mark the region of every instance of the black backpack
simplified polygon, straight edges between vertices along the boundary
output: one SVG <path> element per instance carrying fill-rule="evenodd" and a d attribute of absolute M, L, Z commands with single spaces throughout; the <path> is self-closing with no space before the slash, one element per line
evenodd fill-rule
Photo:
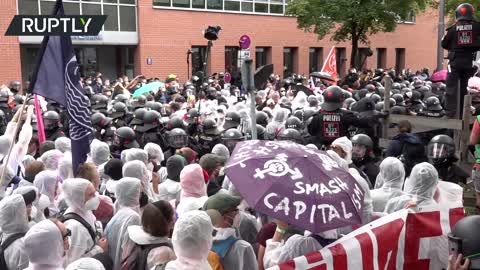
<path fill-rule="evenodd" d="M 0 269 L 3 269 L 8 270 L 7 263 L 6 265 L 6 260 L 4 256 L 4 251 L 14 242 L 18 239 L 19 239 L 25 236 L 26 233 L 19 233 L 9 236 L 0 246 Z"/>
<path fill-rule="evenodd" d="M 93 241 L 94 245 L 96 244 L 96 233 L 94 229 L 81 217 L 78 214 L 71 212 L 70 213 L 64 214 L 59 217 L 60 222 L 64 222 L 72 219 L 77 221 L 83 225 L 86 228 L 90 235 Z"/>
<path fill-rule="evenodd" d="M 121 270 L 145 270 L 147 264 L 147 260 L 149 252 L 153 249 L 159 247 L 166 246 L 172 249 L 174 249 L 170 241 L 167 242 L 144 245 L 140 245 L 136 244 L 129 256 L 124 259 L 121 264 Z"/>

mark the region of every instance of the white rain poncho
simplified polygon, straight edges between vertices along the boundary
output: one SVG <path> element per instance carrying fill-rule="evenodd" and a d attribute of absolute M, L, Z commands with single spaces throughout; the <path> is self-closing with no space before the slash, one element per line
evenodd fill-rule
<path fill-rule="evenodd" d="M 279 107 L 279 108 L 274 109 L 272 122 L 271 122 L 267 125 L 266 130 L 267 136 L 271 139 L 273 139 L 285 129 L 285 123 L 288 117 L 289 111 L 285 109 Z"/>
<path fill-rule="evenodd" d="M 336 146 L 340 148 L 346 153 L 346 157 L 344 158 L 347 163 L 350 164 L 352 163 L 352 153 L 353 145 L 351 141 L 346 137 L 340 137 L 332 142 L 331 146 Z"/>
<path fill-rule="evenodd" d="M 71 141 L 69 138 L 65 137 L 60 137 L 55 140 L 55 148 L 63 153 L 67 152 L 71 152 Z"/>
<path fill-rule="evenodd" d="M 58 175 L 62 181 L 74 177 L 73 173 L 72 156 L 71 152 L 65 152 L 63 157 L 60 161 L 58 165 Z"/>
<path fill-rule="evenodd" d="M 11 167 L 3 165 L 0 165 L 0 175 L 3 175 L 4 170 L 6 170 L 4 179 L 0 179 L 0 199 L 1 199 L 6 196 L 5 195 L 6 187 L 16 175 L 13 169 L 11 169 Z"/>
<path fill-rule="evenodd" d="M 95 259 L 91 258 L 82 258 L 66 266 L 68 267 L 64 270 L 105 270 L 103 264 L 99 261 Z"/>
<path fill-rule="evenodd" d="M 55 199 L 58 182 L 57 171 L 46 170 L 42 171 L 36 175 L 33 183 L 40 193 L 48 197 L 51 205 L 48 206 L 51 215 L 58 213 L 58 210 L 54 203 Z"/>
<path fill-rule="evenodd" d="M 15 234 L 27 232 L 29 228 L 28 224 L 27 211 L 24 199 L 21 194 L 14 194 L 7 197 L 0 201 L 0 220 L 1 240 L 2 245 L 6 239 Z M 4 256 L 8 269 L 25 269 L 28 265 L 28 258 L 25 252 L 22 238 L 19 238 L 12 243 L 4 252 Z"/>
<path fill-rule="evenodd" d="M 265 251 L 264 260 L 263 260 L 265 269 L 269 268 L 289 260 L 309 253 L 315 251 L 320 250 L 322 247 L 317 240 L 310 236 L 305 236 L 297 234 L 290 236 L 286 241 L 278 242 L 273 242 L 272 239 L 267 240 L 267 245 Z"/>
<path fill-rule="evenodd" d="M 28 231 L 23 240 L 25 251 L 29 259 L 29 265 L 27 270 L 63 270 L 63 257 L 65 252 L 64 247 L 64 241 L 61 232 L 55 223 L 50 220 L 44 220 L 35 225 Z"/>
<path fill-rule="evenodd" d="M 54 149 L 55 150 L 50 150 L 46 152 L 40 157 L 40 161 L 42 161 L 44 163 L 46 171 L 47 170 L 57 170 L 60 161 L 63 157 L 63 153 L 61 151 Z"/>
<path fill-rule="evenodd" d="M 165 270 L 210 270 L 211 268 L 207 260 L 209 251 L 212 245 L 212 238 L 213 226 L 210 217 L 205 212 L 196 210 L 186 213 L 178 219 L 173 230 L 172 241 L 177 258 L 176 260 L 168 263 Z"/>
<path fill-rule="evenodd" d="M 307 97 L 305 93 L 303 92 L 298 92 L 295 98 L 293 99 L 291 108 L 292 108 L 293 111 L 297 111 L 296 110 L 305 108 L 307 104 Z"/>
<path fill-rule="evenodd" d="M 158 144 L 152 143 L 148 143 L 144 146 L 144 150 L 147 152 L 149 161 L 150 160 L 153 160 L 159 164 L 164 160 L 164 155 L 162 149 Z"/>
<path fill-rule="evenodd" d="M 37 188 L 32 185 L 33 186 L 27 186 L 19 187 L 13 191 L 13 194 L 18 194 L 23 195 L 33 190 L 36 194 L 36 198 L 34 202 L 32 203 L 31 214 L 31 220 L 29 223 L 30 227 L 39 222 L 45 219 L 45 217 L 43 211 L 49 206 L 50 202 L 47 196 L 43 195 L 39 193 Z"/>
<path fill-rule="evenodd" d="M 230 156 L 230 152 L 228 148 L 223 144 L 221 144 L 219 143 L 214 146 L 211 151 L 212 154 L 216 154 L 218 156 L 223 160 L 226 161 L 228 160 Z"/>
<path fill-rule="evenodd" d="M 29 143 L 32 137 L 33 131 L 32 127 L 30 123 L 24 123 L 20 132 L 18 136 L 18 139 L 13 148 L 11 152 L 9 161 L 8 166 L 16 173 L 20 165 L 22 172 L 24 171 L 23 164 L 22 165 L 23 158 L 27 155 Z M 3 161 L 4 157 L 3 156 L 7 154 L 10 145 L 11 139 L 3 139 L 0 143 L 0 157 Z M 7 138 L 14 138 L 15 131 L 17 124 L 13 122 L 9 122 L 7 126 L 5 134 L 2 134 Z M 5 143 L 8 142 L 8 144 Z"/>
<path fill-rule="evenodd" d="M 142 149 L 135 148 L 133 149 L 128 149 L 127 153 L 126 151 L 125 162 L 134 161 L 136 160 L 139 161 L 143 162 L 144 164 L 148 164 L 148 152 Z"/>
<path fill-rule="evenodd" d="M 144 193 L 149 197 L 149 201 L 152 202 L 157 201 L 158 195 L 153 190 L 153 188 L 150 182 L 150 175 L 145 163 L 141 161 L 137 160 L 132 160 L 134 161 L 129 161 L 123 165 L 122 172 L 123 177 L 131 177 L 139 179 L 141 181 Z M 146 153 L 143 149 L 142 151 Z"/>
<path fill-rule="evenodd" d="M 105 235 L 108 242 L 108 254 L 114 263 L 114 269 L 120 269 L 121 262 L 125 255 L 123 253 L 123 247 L 131 245 L 131 241 L 128 235 L 128 227 L 134 225 L 140 225 L 141 221 L 139 213 L 139 201 L 141 189 L 141 183 L 137 178 L 126 177 L 118 180 L 115 190 L 115 195 L 116 199 L 115 206 L 115 214 L 107 225 L 105 231 Z"/>
<path fill-rule="evenodd" d="M 85 195 L 87 188 L 93 185 L 88 180 L 80 178 L 73 178 L 65 181 L 62 186 L 65 201 L 68 207 L 64 214 L 75 213 L 81 217 L 90 225 L 93 230 L 97 231 L 96 227 L 102 227 L 96 224 L 96 219 L 91 210 L 88 210 L 86 206 Z M 67 265 L 74 261 L 84 257 L 90 257 L 104 251 L 100 246 L 97 246 L 86 227 L 76 220 L 71 219 L 64 222 L 65 226 L 72 232 L 70 247 L 67 253 L 66 260 Z"/>
<path fill-rule="evenodd" d="M 94 140 L 91 145 L 91 150 L 90 152 L 91 158 L 94 164 L 98 166 L 107 162 L 110 158 L 110 150 L 108 144 L 104 142 L 96 140 Z"/>
<path fill-rule="evenodd" d="M 377 177 L 376 181 L 382 183 L 381 187 L 378 188 L 371 191 L 371 193 L 373 204 L 373 208 L 375 212 L 384 212 L 387 202 L 391 199 L 402 195 L 402 188 L 405 178 L 405 171 L 404 166 L 402 162 L 396 158 L 392 157 L 386 157 L 381 163 L 379 167 L 380 171 Z"/>
<path fill-rule="evenodd" d="M 414 166 L 410 175 L 405 181 L 404 190 L 404 195 L 390 199 L 385 208 L 385 212 L 390 213 L 400 210 L 405 208 L 406 203 L 412 201 L 416 203 L 417 207 L 435 204 L 434 198 L 434 194 L 437 188 L 437 185 L 439 181 L 438 173 L 434 166 L 426 162 L 424 162 Z"/>

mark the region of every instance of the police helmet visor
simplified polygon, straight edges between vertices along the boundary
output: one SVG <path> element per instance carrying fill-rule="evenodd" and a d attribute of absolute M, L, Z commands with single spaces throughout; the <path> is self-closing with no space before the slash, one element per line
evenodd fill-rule
<path fill-rule="evenodd" d="M 52 129 L 56 127 L 58 127 L 59 122 L 58 120 L 46 119 L 44 121 L 45 128 L 48 129 Z"/>
<path fill-rule="evenodd" d="M 432 143 L 428 145 L 428 158 L 433 159 L 441 159 L 449 157 L 449 156 L 452 151 L 452 146 L 446 144 L 438 143 Z"/>
<path fill-rule="evenodd" d="M 365 145 L 357 144 L 353 144 L 352 153 L 352 158 L 361 158 L 365 157 L 366 153 L 367 153 L 367 149 Z"/>
<path fill-rule="evenodd" d="M 169 145 L 174 148 L 178 149 L 184 147 L 186 147 L 188 144 L 188 136 L 186 135 L 169 135 L 168 140 Z"/>
<path fill-rule="evenodd" d="M 237 143 L 241 141 L 242 140 L 234 139 L 223 139 L 223 144 L 228 148 L 230 152 L 234 152 L 232 151 L 234 150 Z"/>

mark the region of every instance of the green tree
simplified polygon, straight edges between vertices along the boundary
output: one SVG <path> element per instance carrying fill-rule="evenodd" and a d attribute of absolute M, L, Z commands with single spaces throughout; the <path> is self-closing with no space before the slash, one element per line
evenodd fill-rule
<path fill-rule="evenodd" d="M 357 58 L 359 43 L 369 45 L 369 35 L 381 32 L 390 32 L 394 31 L 398 22 L 405 18 L 413 12 L 418 13 L 425 10 L 431 2 L 431 0 L 291 0 L 288 5 L 286 12 L 287 15 L 296 16 L 298 27 L 304 31 L 316 33 L 321 40 L 330 33 L 333 41 L 341 42 L 351 40 L 352 50 L 350 61 L 350 67 L 360 67 Z"/>

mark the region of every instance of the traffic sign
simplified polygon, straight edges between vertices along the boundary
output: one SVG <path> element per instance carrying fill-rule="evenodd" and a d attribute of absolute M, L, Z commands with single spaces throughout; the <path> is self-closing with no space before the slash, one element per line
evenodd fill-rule
<path fill-rule="evenodd" d="M 243 35 L 240 37 L 239 44 L 240 44 L 240 48 L 244 50 L 249 48 L 251 44 L 251 40 L 249 36 L 247 35 Z"/>
<path fill-rule="evenodd" d="M 231 81 L 231 74 L 227 72 L 227 73 L 224 74 L 224 82 L 226 83 L 230 83 Z"/>

